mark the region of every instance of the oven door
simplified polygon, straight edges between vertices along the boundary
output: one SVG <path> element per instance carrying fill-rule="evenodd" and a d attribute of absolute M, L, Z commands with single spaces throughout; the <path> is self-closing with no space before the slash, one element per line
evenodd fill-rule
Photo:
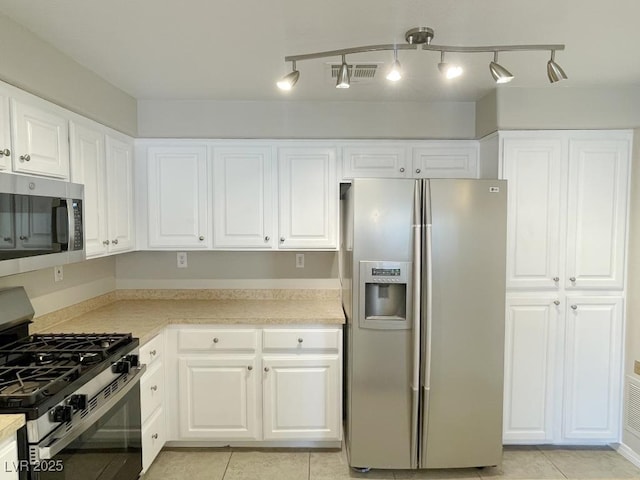
<path fill-rule="evenodd" d="M 109 398 L 109 401 L 99 408 L 99 414 L 88 416 L 86 422 L 75 426 L 69 430 L 68 434 L 52 440 L 45 440 L 37 446 L 39 459 L 31 465 L 31 480 L 136 480 L 142 469 L 140 388 L 140 377 L 145 369 L 141 369 L 123 388 Z"/>

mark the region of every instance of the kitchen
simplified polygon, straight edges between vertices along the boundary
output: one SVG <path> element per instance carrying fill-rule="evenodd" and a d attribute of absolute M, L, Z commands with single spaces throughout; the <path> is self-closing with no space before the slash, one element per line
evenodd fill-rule
<path fill-rule="evenodd" d="M 627 1 L 620 12 L 590 3 L 575 14 L 573 2 L 546 2 L 545 6 L 558 14 L 549 19 L 541 3 L 534 12 L 521 12 L 498 1 L 486 4 L 486 12 L 468 2 L 466 21 L 493 12 L 495 25 L 506 29 L 501 12 L 507 11 L 527 24 L 527 15 L 550 23 L 543 33 L 535 33 L 534 22 L 529 26 L 510 24 L 511 33 L 499 35 L 484 27 L 475 35 L 447 37 L 456 25 L 455 17 L 438 1 L 421 9 L 409 1 L 404 12 L 385 3 L 379 16 L 394 12 L 403 18 L 370 20 L 380 31 L 371 33 L 354 4 L 347 12 L 325 7 L 310 12 L 283 1 L 271 6 L 252 4 L 258 14 L 242 27 L 257 30 L 263 35 L 279 35 L 280 29 L 260 27 L 264 17 L 277 26 L 287 18 L 296 19 L 287 28 L 288 41 L 267 37 L 278 45 L 261 56 L 251 56 L 255 43 L 229 50 L 233 67 L 249 69 L 242 75 L 234 75 L 234 85 L 207 70 L 207 83 L 222 82 L 226 97 L 213 95 L 202 86 L 187 93 L 166 94 L 162 89 L 167 87 L 144 76 L 144 69 L 162 64 L 166 78 L 194 69 L 172 40 L 161 47 L 167 57 L 141 57 L 139 51 L 120 57 L 118 66 L 98 77 L 100 59 L 109 60 L 109 49 L 127 51 L 127 43 L 146 45 L 142 35 L 133 41 L 121 32 L 117 35 L 103 33 L 103 50 L 79 51 L 82 42 L 55 37 L 62 34 L 43 19 L 49 16 L 64 25 L 70 13 L 30 2 L 21 11 L 15 2 L 3 2 L 1 32 L 3 60 L 0 76 L 4 81 L 114 129 L 108 133 L 140 139 L 201 139 L 188 153 L 196 170 L 203 147 L 219 150 L 223 163 L 226 148 L 243 147 L 258 155 L 271 152 L 271 162 L 278 160 L 273 148 L 300 148 L 335 149 L 341 157 L 332 161 L 343 170 L 345 153 L 357 153 L 372 147 L 391 156 L 401 152 L 408 168 L 414 155 L 428 148 L 452 148 L 452 143 L 472 150 L 480 177 L 495 178 L 501 167 L 496 163 L 498 139 L 487 136 L 498 130 L 556 130 L 545 139 L 559 156 L 572 139 L 565 130 L 635 129 L 639 123 L 638 77 L 610 86 L 584 83 L 571 87 L 579 69 L 571 55 L 583 55 L 582 62 L 590 62 L 596 48 L 605 57 L 618 46 L 611 38 L 596 45 L 582 31 L 583 45 L 572 43 L 564 25 L 573 33 L 582 25 L 618 24 L 632 18 L 638 7 Z M 135 248 L 143 251 L 104 256 L 78 264 L 64 265 L 63 280 L 54 282 L 52 268 L 1 278 L 2 286 L 25 285 L 38 317 L 94 298 L 134 289 L 293 289 L 338 290 L 338 257 L 335 246 L 305 250 L 269 243 L 269 248 L 245 247 L 244 251 L 211 248 L 212 242 L 225 241 L 198 234 L 188 239 L 192 244 L 183 248 L 163 247 L 163 237 L 149 238 L 147 193 L 135 199 Z M 422 101 L 383 86 L 371 96 L 372 85 L 356 85 L 339 98 L 319 70 L 323 63 L 299 62 L 301 77 L 297 86 L 306 96 L 296 98 L 297 89 L 284 96 L 273 87 L 275 80 L 289 71 L 291 64 L 283 62 L 283 56 L 362 44 L 401 41 L 405 30 L 413 26 L 412 12 L 436 29 L 436 43 L 458 44 L 564 42 L 568 47 L 556 57 L 570 76 L 567 84 L 549 85 L 543 73 L 547 55 L 529 68 L 526 55 L 501 55 L 501 63 L 512 65 L 519 83 L 513 88 L 488 88 L 484 97 L 461 99 L 433 77 L 433 86 L 420 85 Z M 142 18 L 164 31 L 177 14 L 170 9 L 131 12 L 115 9 L 96 14 L 130 33 Z M 630 214 L 627 269 L 617 272 L 630 293 L 637 274 L 634 261 L 636 190 L 632 184 L 628 210 Z M 626 337 L 625 375 L 633 377 L 633 352 L 637 352 L 634 297 L 626 297 Z M 221 44 L 227 17 L 241 17 L 240 7 L 228 7 L 203 21 L 208 44 Z M 359 24 L 360 33 L 329 41 L 321 24 L 335 22 L 343 15 L 341 22 Z M 271 218 L 262 218 L 272 228 L 269 242 L 279 242 L 280 234 L 275 218 L 280 198 L 272 191 Z M 267 72 L 261 80 L 264 97 L 242 90 L 257 70 Z M 410 66 L 409 55 L 420 55 L 425 73 L 436 65 L 426 52 L 400 52 L 400 60 Z M 67 7 L 89 23 L 74 26 L 74 30 L 92 29 L 91 14 L 77 4 Z M 139 152 L 148 159 L 148 140 L 138 140 L 135 145 L 135 169 L 144 168 Z M 557 438 L 558 419 L 545 426 L 542 444 Z M 618 437 L 633 451 L 640 452 L 633 435 L 620 428 Z M 469 69 L 469 77 L 489 77 L 484 59 Z M 148 82 L 130 85 L 118 76 L 128 70 Z M 176 251 L 187 251 L 187 269 L 176 268 Z M 192 206 L 202 191 L 194 189 L 179 201 Z M 173 32 L 200 31 L 185 20 Z M 149 178 L 135 171 L 135 196 L 143 192 L 138 182 Z M 190 142 L 167 140 L 163 146 L 175 148 Z M 304 268 L 296 267 L 298 253 L 304 253 Z M 212 63 L 204 51 L 200 63 Z M 618 411 L 622 412 L 623 397 L 620 390 Z M 616 29 L 629 35 L 633 27 Z M 501 141 L 516 133 L 504 132 Z M 621 37 L 617 43 L 632 45 Z"/>

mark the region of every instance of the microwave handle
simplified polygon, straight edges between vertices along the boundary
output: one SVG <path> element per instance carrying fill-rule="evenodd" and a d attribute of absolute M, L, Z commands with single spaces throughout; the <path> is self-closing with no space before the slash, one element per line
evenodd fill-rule
<path fill-rule="evenodd" d="M 70 235 L 73 230 L 73 214 L 69 215 L 68 200 L 60 197 L 53 202 L 52 211 L 52 222 L 51 237 L 52 247 L 59 246 L 61 251 L 67 251 L 70 247 L 71 237 Z M 59 215 L 60 209 L 66 209 L 66 216 Z M 67 236 L 66 241 L 64 241 L 64 231 L 66 228 Z"/>

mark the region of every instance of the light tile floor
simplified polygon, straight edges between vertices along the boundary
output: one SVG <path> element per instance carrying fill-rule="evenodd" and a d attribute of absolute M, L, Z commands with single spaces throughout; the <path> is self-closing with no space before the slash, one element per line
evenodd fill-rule
<path fill-rule="evenodd" d="M 416 471 L 390 470 L 372 470 L 367 473 L 359 473 L 349 469 L 344 451 L 287 450 L 211 449 L 164 449 L 142 480 L 341 480 L 353 478 L 362 478 L 390 480 L 397 479 L 486 479 L 490 480 L 513 479 L 543 480 L 548 479 L 640 479 L 640 469 L 611 449 L 605 447 L 583 448 L 563 448 L 542 446 L 538 447 L 505 447 L 502 466 L 480 469 L 427 470 Z"/>

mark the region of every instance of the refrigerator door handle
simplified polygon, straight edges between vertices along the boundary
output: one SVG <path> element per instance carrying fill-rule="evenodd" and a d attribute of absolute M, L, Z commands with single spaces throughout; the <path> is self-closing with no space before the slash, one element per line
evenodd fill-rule
<path fill-rule="evenodd" d="M 420 376 L 420 358 L 421 350 L 420 346 L 421 290 L 422 276 L 421 269 L 422 257 L 421 250 L 422 240 L 424 231 L 422 217 L 422 182 L 416 182 L 414 197 L 413 226 L 413 276 L 412 280 L 413 286 L 412 291 L 413 339 L 413 358 L 412 365 L 413 367 L 411 385 L 412 401 L 412 421 L 411 434 L 412 468 L 417 468 L 418 462 L 419 422 Z"/>
<path fill-rule="evenodd" d="M 430 386 L 431 375 L 432 325 L 433 318 L 432 311 L 432 225 L 428 223 L 425 227 L 426 232 L 425 247 L 425 281 L 426 285 L 425 294 L 426 297 L 424 314 L 425 318 L 424 365 L 424 382 L 423 387 L 428 393 Z"/>

